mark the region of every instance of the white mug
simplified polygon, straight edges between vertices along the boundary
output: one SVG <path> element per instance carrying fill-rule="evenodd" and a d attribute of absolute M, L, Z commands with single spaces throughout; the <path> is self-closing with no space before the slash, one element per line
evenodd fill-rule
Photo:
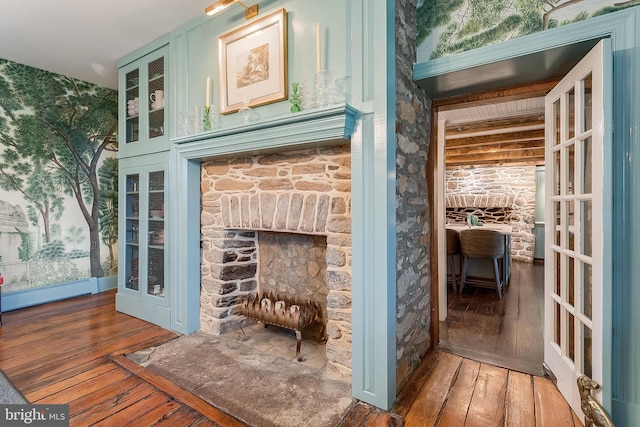
<path fill-rule="evenodd" d="M 151 106 L 153 110 L 157 109 L 164 108 L 164 94 L 163 90 L 156 90 L 149 97 L 152 103 Z"/>

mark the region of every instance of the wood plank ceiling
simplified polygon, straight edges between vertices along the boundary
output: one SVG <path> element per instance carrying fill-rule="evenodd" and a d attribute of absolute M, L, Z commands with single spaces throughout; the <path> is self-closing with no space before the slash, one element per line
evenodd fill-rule
<path fill-rule="evenodd" d="M 485 165 L 544 165 L 544 96 L 557 82 L 553 81 L 514 89 L 487 92 L 434 101 L 434 109 L 438 122 L 445 120 L 446 166 Z"/>

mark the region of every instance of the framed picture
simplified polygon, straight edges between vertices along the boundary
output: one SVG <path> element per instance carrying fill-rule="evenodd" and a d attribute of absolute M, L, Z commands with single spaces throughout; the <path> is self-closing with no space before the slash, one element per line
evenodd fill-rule
<path fill-rule="evenodd" d="M 230 31 L 218 37 L 220 102 L 220 113 L 226 114 L 238 111 L 242 106 L 254 107 L 287 99 L 287 52 L 286 9 L 280 9 L 252 22 Z"/>

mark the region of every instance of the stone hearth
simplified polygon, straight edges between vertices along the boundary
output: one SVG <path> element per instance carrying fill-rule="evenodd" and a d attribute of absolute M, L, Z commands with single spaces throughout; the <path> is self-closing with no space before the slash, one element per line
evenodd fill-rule
<path fill-rule="evenodd" d="M 250 293 L 272 289 L 321 302 L 325 315 L 327 336 L 326 353 L 329 364 L 341 370 L 349 370 L 351 366 L 351 267 L 350 152 L 348 144 L 330 147 L 250 156 L 219 159 L 203 163 L 201 169 L 202 212 L 201 221 L 201 306 L 200 321 L 202 330 L 218 334 L 238 329 L 242 317 L 238 315 L 242 299 Z"/>

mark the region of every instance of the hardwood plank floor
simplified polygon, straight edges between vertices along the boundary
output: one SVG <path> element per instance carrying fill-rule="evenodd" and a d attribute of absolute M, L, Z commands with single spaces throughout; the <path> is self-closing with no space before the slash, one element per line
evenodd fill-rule
<path fill-rule="evenodd" d="M 116 426 L 125 425 L 148 426 L 155 425 L 242 426 L 238 421 L 191 394 L 170 383 L 154 378 L 137 365 L 120 355 L 160 344 L 176 337 L 175 333 L 115 311 L 115 292 L 111 291 L 98 294 L 61 301 L 3 314 L 3 325 L 0 329 L 0 368 L 32 404 L 70 404 L 70 426 Z"/>
<path fill-rule="evenodd" d="M 222 412 L 196 396 L 127 359 L 123 355 L 174 339 L 174 333 L 115 311 L 114 291 L 76 298 L 3 314 L 3 325 L 0 329 L 0 367 L 30 402 L 46 404 L 61 403 L 70 405 L 70 426 L 160 425 L 183 426 L 243 426 L 233 416 Z M 392 411 L 386 412 L 362 402 L 356 402 L 344 416 L 339 426 L 457 426 L 581 426 L 578 420 L 550 380 L 516 372 L 434 349 L 427 354 L 399 396 Z"/>
<path fill-rule="evenodd" d="M 543 272 L 544 268 L 543 264 L 514 262 L 512 266 L 510 284 L 503 293 L 503 300 L 499 299 L 495 290 L 482 288 L 465 287 L 464 294 L 455 294 L 449 286 L 447 318 L 440 326 L 440 349 L 478 360 L 536 375 L 543 375 L 543 359 L 544 291 Z"/>
<path fill-rule="evenodd" d="M 436 350 L 429 353 L 409 380 L 409 386 L 401 391 L 392 412 L 403 420 L 406 427 L 437 426 L 465 427 L 469 426 L 496 427 L 508 426 L 529 427 L 563 426 L 580 427 L 581 423 L 550 379 L 530 375 L 470 360 L 463 357 Z M 362 423 L 344 425 L 370 427 L 374 424 Z"/>

